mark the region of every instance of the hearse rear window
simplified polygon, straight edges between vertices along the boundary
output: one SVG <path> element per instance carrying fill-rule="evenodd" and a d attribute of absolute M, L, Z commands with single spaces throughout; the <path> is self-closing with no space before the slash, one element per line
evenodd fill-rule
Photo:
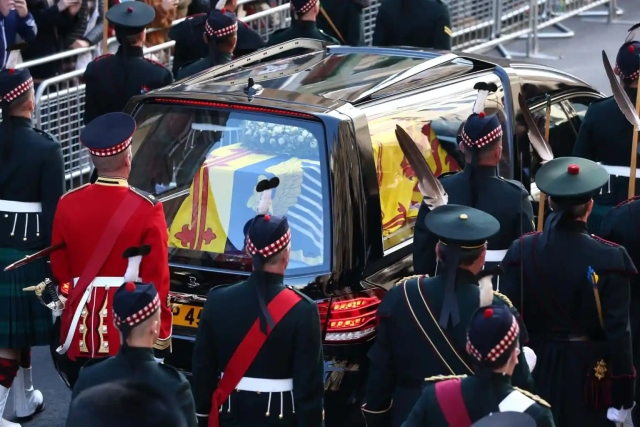
<path fill-rule="evenodd" d="M 210 107 L 158 104 L 143 104 L 135 117 L 138 124 L 133 143 L 134 156 L 130 184 L 153 195 L 163 203 L 169 232 L 170 262 L 205 267 L 250 270 L 250 259 L 244 252 L 243 226 L 255 216 L 260 196 L 254 189 L 260 180 L 277 176 L 281 183 L 273 193 L 271 214 L 287 216 L 292 231 L 292 250 L 288 274 L 304 274 L 317 271 L 325 266 L 328 250 L 327 192 L 325 166 L 321 161 L 324 151 L 324 129 L 321 123 L 301 118 Z"/>

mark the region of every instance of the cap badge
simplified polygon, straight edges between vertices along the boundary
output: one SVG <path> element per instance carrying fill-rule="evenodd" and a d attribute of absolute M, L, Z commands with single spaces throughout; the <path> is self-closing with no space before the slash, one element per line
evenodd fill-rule
<path fill-rule="evenodd" d="M 573 164 L 569 165 L 567 170 L 568 174 L 572 175 L 576 175 L 579 174 L 580 169 L 578 165 L 576 164 Z"/>
<path fill-rule="evenodd" d="M 127 10 L 128 13 L 132 13 L 133 12 L 133 8 L 132 7 L 128 7 Z"/>
<path fill-rule="evenodd" d="M 465 220 L 469 219 L 468 218 L 468 215 L 464 214 L 461 214 L 460 217 L 460 219 Z"/>

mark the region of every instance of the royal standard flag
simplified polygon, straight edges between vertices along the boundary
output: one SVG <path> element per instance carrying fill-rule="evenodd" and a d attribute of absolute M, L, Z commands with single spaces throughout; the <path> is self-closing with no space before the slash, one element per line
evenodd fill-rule
<path fill-rule="evenodd" d="M 382 211 L 383 235 L 388 236 L 416 218 L 422 198 L 417 185 L 416 175 L 405 158 L 395 136 L 395 124 L 402 126 L 417 144 L 433 173 L 438 176 L 446 172 L 459 170 L 457 164 L 442 147 L 429 121 L 425 124 L 417 121 L 393 121 L 386 120 L 371 123 L 371 132 Z"/>
<path fill-rule="evenodd" d="M 279 155 L 257 154 L 237 143 L 215 149 L 210 153 L 192 182 L 189 195 L 182 204 L 170 228 L 169 244 L 173 247 L 217 253 L 241 252 L 244 245 L 243 227 L 255 216 L 260 195 L 255 190 L 256 184 L 263 179 L 278 176 L 280 184 L 273 194 L 271 213 L 277 215 L 287 215 L 292 231 L 292 267 L 297 261 L 304 266 L 321 264 L 323 260 L 324 234 L 320 166 L 318 161 L 303 160 L 283 154 Z"/>

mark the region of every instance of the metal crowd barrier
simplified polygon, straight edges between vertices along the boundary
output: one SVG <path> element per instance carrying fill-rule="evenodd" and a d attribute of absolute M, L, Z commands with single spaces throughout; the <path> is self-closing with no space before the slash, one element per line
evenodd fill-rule
<path fill-rule="evenodd" d="M 536 53 L 537 45 L 538 31 L 553 26 L 558 26 L 564 20 L 603 5 L 609 5 L 610 13 L 617 14 L 614 0 L 443 0 L 449 5 L 452 23 L 454 49 L 470 52 L 482 51 L 494 47 L 501 48 L 503 43 L 521 37 L 528 37 L 528 52 L 532 38 Z M 62 144 L 69 188 L 81 185 L 90 169 L 90 162 L 88 154 L 78 141 L 83 122 L 85 88 L 79 79 L 85 70 L 78 70 L 46 80 L 39 85 L 36 95 L 37 108 L 35 114 L 36 125 L 57 137 Z M 265 41 L 277 29 L 288 26 L 291 20 L 289 3 L 284 0 L 276 0 L 280 4 L 268 10 L 244 17 L 243 21 L 252 27 Z M 366 44 L 371 45 L 379 5 L 382 0 L 372 0 L 370 6 L 363 11 L 363 20 Z M 145 55 L 170 67 L 172 60 L 172 48 L 176 42 L 170 41 L 144 50 Z M 75 50 L 20 64 L 19 67 L 28 67 L 91 51 L 96 51 L 96 47 Z M 252 0 L 240 0 L 239 4 L 247 3 Z M 509 55 L 503 47 L 502 54 Z M 184 20 L 174 21 L 174 25 Z"/>

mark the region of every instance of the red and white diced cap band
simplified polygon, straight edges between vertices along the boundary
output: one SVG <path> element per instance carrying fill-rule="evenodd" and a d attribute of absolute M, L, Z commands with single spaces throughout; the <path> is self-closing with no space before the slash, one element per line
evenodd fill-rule
<path fill-rule="evenodd" d="M 156 294 L 153 300 L 148 304 L 137 312 L 123 319 L 118 316 L 115 311 L 113 311 L 114 323 L 119 327 L 122 323 L 126 323 L 128 326 L 133 327 L 147 319 L 153 315 L 160 307 L 160 300 L 157 294 Z"/>
<path fill-rule="evenodd" d="M 210 26 L 208 20 L 205 24 L 205 30 L 207 34 L 211 36 L 222 37 L 233 33 L 237 30 L 238 26 L 237 22 L 232 25 L 223 28 L 218 30 L 215 30 Z"/>
<path fill-rule="evenodd" d="M 467 341 L 466 348 L 467 352 L 474 356 L 480 362 L 487 360 L 494 363 L 504 352 L 508 350 L 513 343 L 518 338 L 519 328 L 516 318 L 513 317 L 511 326 L 504 338 L 493 348 L 489 352 L 485 357 L 472 345 L 467 335 Z"/>
<path fill-rule="evenodd" d="M 307 12 L 313 8 L 313 6 L 320 0 L 310 0 L 299 9 L 295 11 L 299 14 L 303 14 Z"/>
<path fill-rule="evenodd" d="M 112 156 L 120 153 L 127 149 L 131 144 L 132 140 L 132 136 L 127 139 L 121 143 L 114 146 L 102 149 L 93 149 L 89 148 L 89 152 L 93 155 L 97 156 L 102 157 Z"/>
<path fill-rule="evenodd" d="M 8 93 L 2 97 L 2 100 L 9 103 L 25 93 L 34 87 L 33 79 L 30 76 L 26 81 L 22 83 Z"/>
<path fill-rule="evenodd" d="M 246 244 L 247 248 L 252 255 L 260 254 L 261 256 L 266 258 L 274 255 L 279 252 L 289 244 L 291 240 L 291 234 L 289 229 L 287 232 L 275 242 L 263 248 L 259 249 L 253 244 L 247 235 Z"/>
<path fill-rule="evenodd" d="M 501 137 L 503 135 L 503 131 L 501 126 L 498 127 L 486 135 L 479 139 L 475 141 L 471 139 L 463 129 L 461 136 L 462 140 L 467 146 L 471 146 L 480 148 L 486 145 L 497 138 Z"/>
<path fill-rule="evenodd" d="M 628 76 L 625 76 L 621 71 L 617 63 L 616 62 L 614 69 L 614 73 L 620 77 L 625 80 L 635 80 L 639 78 L 640 78 L 640 69 L 635 71 L 635 72 Z"/>

